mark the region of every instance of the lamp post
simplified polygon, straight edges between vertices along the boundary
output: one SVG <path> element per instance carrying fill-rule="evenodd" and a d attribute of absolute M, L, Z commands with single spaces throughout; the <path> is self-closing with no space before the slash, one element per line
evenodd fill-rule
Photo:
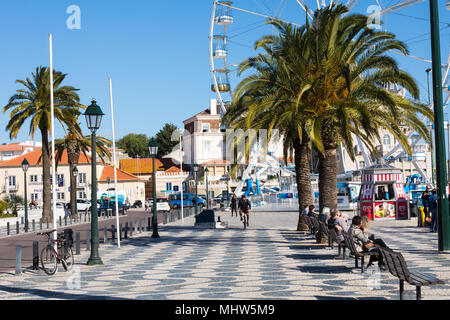
<path fill-rule="evenodd" d="M 24 202 L 25 220 L 25 232 L 28 232 L 28 215 L 27 196 L 27 182 L 26 173 L 29 167 L 29 163 L 25 157 L 21 164 L 24 174 Z"/>
<path fill-rule="evenodd" d="M 435 135 L 435 156 L 437 173 L 436 176 L 436 181 L 438 205 L 438 247 L 439 251 L 450 250 L 450 234 L 449 205 L 447 191 L 447 180 L 445 158 L 446 160 L 445 147 L 445 142 L 443 114 L 442 80 L 440 46 L 438 0 L 429 0 L 430 12 L 431 35 L 432 53 L 432 72 L 433 84 Z"/>
<path fill-rule="evenodd" d="M 73 192 L 74 198 L 73 197 L 73 202 L 71 205 L 71 213 L 72 213 L 76 216 L 73 218 L 78 219 L 77 200 L 77 186 L 78 180 L 77 182 L 78 172 L 79 174 L 77 167 L 75 166 L 72 170 L 72 176 L 74 177 L 75 181 L 74 185 L 75 189 Z"/>
<path fill-rule="evenodd" d="M 196 162 L 193 166 L 194 173 L 195 177 L 195 215 L 199 214 L 198 213 L 198 176 L 199 166 Z"/>
<path fill-rule="evenodd" d="M 431 157 L 432 157 L 431 161 L 432 169 L 431 173 L 432 179 L 432 185 L 435 186 L 435 167 L 434 162 L 435 164 L 434 155 L 434 148 L 433 143 L 434 145 L 434 138 L 433 140 L 430 147 L 431 151 Z M 430 72 L 432 72 L 432 68 L 428 68 L 425 70 L 427 74 L 428 98 L 428 105 L 431 106 L 430 86 Z M 433 138 L 433 125 L 431 125 L 431 134 Z"/>
<path fill-rule="evenodd" d="M 92 132 L 91 139 L 92 137 L 91 146 L 91 174 L 92 178 L 91 189 L 91 250 L 90 257 L 87 263 L 89 265 L 94 265 L 103 264 L 103 263 L 99 255 L 98 219 L 97 204 L 97 188 L 96 165 L 96 132 L 99 128 L 101 123 L 102 117 L 104 114 L 101 109 L 96 103 L 95 99 L 93 99 L 90 106 L 86 110 L 84 114 L 87 122 L 87 126 Z"/>
<path fill-rule="evenodd" d="M 158 150 L 158 144 L 156 140 L 152 138 L 148 145 L 150 156 L 152 157 L 153 175 L 153 218 L 152 225 L 153 231 L 152 238 L 159 238 L 158 229 L 157 213 L 157 209 L 156 186 L 156 175 L 155 160 Z"/>
<path fill-rule="evenodd" d="M 207 205 L 207 209 L 209 209 L 209 201 L 208 186 L 208 173 L 209 171 L 207 167 L 206 167 L 204 171 L 205 172 L 206 180 L 206 197 Z"/>

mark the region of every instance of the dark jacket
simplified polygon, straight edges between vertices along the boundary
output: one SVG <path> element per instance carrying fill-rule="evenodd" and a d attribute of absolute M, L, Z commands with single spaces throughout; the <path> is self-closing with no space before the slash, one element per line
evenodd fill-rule
<path fill-rule="evenodd" d="M 237 198 L 232 197 L 231 200 L 231 202 L 230 207 L 235 208 L 236 208 L 237 204 Z"/>
<path fill-rule="evenodd" d="M 251 204 L 249 200 L 247 199 L 240 199 L 239 201 L 238 208 L 244 211 L 249 210 L 251 208 Z"/>

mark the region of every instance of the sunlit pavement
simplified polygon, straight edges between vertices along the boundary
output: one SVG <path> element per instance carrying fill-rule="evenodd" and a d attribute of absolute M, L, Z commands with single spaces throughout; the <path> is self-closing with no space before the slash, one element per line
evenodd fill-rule
<path fill-rule="evenodd" d="M 389 299 L 398 300 L 398 279 L 386 272 L 379 272 L 377 265 L 370 268 L 362 275 L 359 269 L 354 269 L 354 259 L 337 257 L 337 248 L 332 249 L 316 244 L 311 235 L 294 231 L 297 223 L 298 212 L 253 212 L 250 221 L 250 227 L 245 231 L 239 218 L 231 217 L 229 212 L 217 212 L 221 219 L 229 223 L 229 229 L 193 229 L 194 216 L 160 227 L 160 239 L 151 239 L 151 232 L 136 234 L 130 239 L 123 240 L 120 249 L 111 244 L 100 245 L 100 255 L 105 265 L 92 267 L 85 265 L 90 253 L 86 250 L 75 256 L 76 264 L 71 272 L 65 272 L 60 265 L 57 275 L 48 276 L 42 271 L 25 270 L 21 276 L 7 275 L 0 276 L 0 299 Z M 447 284 L 422 288 L 423 299 L 450 299 L 450 254 L 437 252 L 437 234 L 428 232 L 427 228 L 417 228 L 415 219 L 408 221 L 386 221 L 373 223 L 370 232 L 383 239 L 391 248 L 402 252 L 410 268 L 432 274 L 444 280 Z M 415 299 L 415 287 L 405 284 L 405 299 Z"/>

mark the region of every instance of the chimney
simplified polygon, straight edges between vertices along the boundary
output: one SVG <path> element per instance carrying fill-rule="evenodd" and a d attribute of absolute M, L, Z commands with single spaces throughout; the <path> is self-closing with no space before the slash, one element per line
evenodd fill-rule
<path fill-rule="evenodd" d="M 216 99 L 210 99 L 210 114 L 213 115 L 217 115 L 217 103 Z"/>

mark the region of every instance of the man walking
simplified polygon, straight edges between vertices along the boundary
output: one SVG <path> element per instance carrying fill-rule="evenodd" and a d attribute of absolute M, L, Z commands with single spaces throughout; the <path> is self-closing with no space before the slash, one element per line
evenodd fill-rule
<path fill-rule="evenodd" d="M 238 206 L 241 222 L 242 220 L 242 213 L 245 213 L 247 217 L 247 226 L 249 226 L 249 209 L 251 209 L 251 204 L 249 200 L 247 199 L 246 198 L 244 194 L 241 196 L 241 200 L 240 198 Z"/>
<path fill-rule="evenodd" d="M 232 217 L 234 212 L 237 217 L 237 198 L 236 194 L 233 194 L 231 201 L 230 208 L 231 206 L 231 215 Z"/>

